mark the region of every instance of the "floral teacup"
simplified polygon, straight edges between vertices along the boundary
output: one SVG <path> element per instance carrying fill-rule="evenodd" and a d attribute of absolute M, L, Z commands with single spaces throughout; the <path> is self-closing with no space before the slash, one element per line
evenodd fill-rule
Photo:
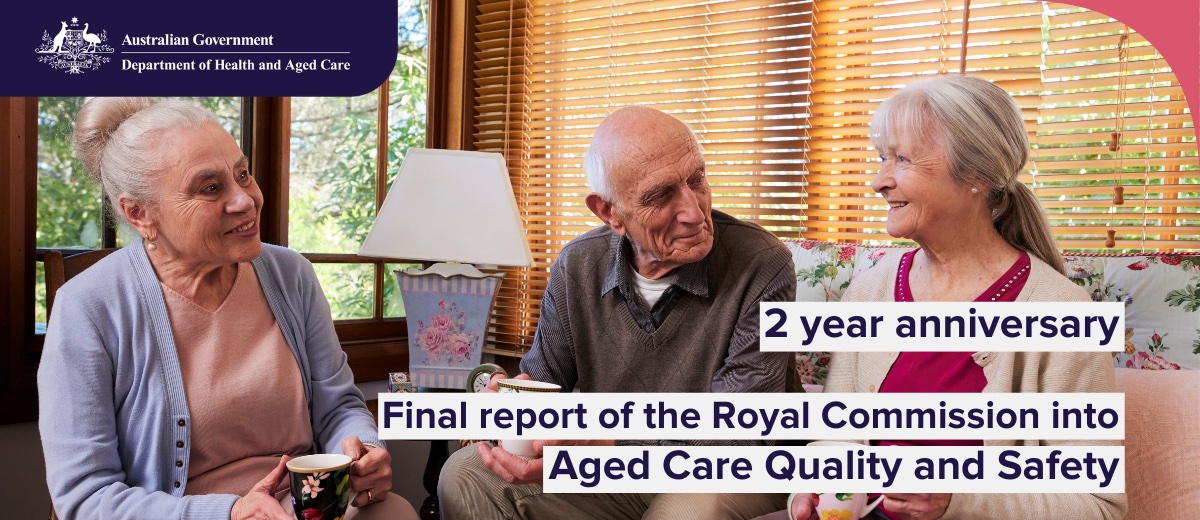
<path fill-rule="evenodd" d="M 858 520 L 867 515 L 877 507 L 885 497 L 881 495 L 868 505 L 868 495 L 864 493 L 827 493 L 821 494 L 811 493 L 812 507 L 820 520 Z M 844 441 L 812 441 L 807 446 L 817 447 L 822 446 L 863 447 L 862 444 Z M 796 497 L 807 495 L 802 493 L 790 495 L 787 504 L 788 515 L 793 515 L 792 504 Z"/>
<path fill-rule="evenodd" d="M 864 493 L 831 493 L 819 494 L 811 493 L 812 507 L 820 520 L 858 520 L 867 515 L 877 507 L 885 496 L 881 495 L 868 505 L 868 495 Z M 788 516 L 794 514 L 792 508 L 793 499 L 803 494 L 795 494 L 790 496 L 787 505 Z"/>
<path fill-rule="evenodd" d="M 288 461 L 287 466 L 290 472 L 290 480 L 294 512 L 298 520 L 341 520 L 344 516 L 352 497 L 349 480 L 349 470 L 352 460 L 349 456 L 340 454 L 317 454 L 298 457 Z"/>

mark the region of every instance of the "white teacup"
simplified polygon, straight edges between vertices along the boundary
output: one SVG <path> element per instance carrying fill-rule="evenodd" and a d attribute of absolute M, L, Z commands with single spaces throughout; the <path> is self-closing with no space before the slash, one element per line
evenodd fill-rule
<path fill-rule="evenodd" d="M 536 458 L 539 456 L 534 449 L 533 440 L 529 439 L 500 439 L 499 446 L 510 453 L 519 457 L 529 459 Z"/>
<path fill-rule="evenodd" d="M 521 379 L 506 378 L 498 381 L 497 384 L 499 393 L 524 393 L 528 392 L 551 393 L 561 393 L 561 386 L 556 384 L 538 381 Z"/>
<path fill-rule="evenodd" d="M 840 520 L 858 520 L 867 515 L 877 507 L 886 496 L 881 495 L 868 504 L 868 495 L 864 493 L 835 493 L 811 494 L 797 493 L 789 496 L 787 503 L 787 511 L 790 519 L 792 512 L 792 505 L 797 496 L 809 495 L 813 502 L 813 509 L 817 514 L 818 518 L 832 518 Z M 807 446 L 863 447 L 863 444 L 844 441 L 812 441 Z"/>
<path fill-rule="evenodd" d="M 498 393 L 561 393 L 561 385 L 531 380 L 507 378 L 497 381 Z M 500 446 L 513 455 L 528 459 L 540 456 L 534 449 L 532 439 L 503 439 L 499 441 Z"/>

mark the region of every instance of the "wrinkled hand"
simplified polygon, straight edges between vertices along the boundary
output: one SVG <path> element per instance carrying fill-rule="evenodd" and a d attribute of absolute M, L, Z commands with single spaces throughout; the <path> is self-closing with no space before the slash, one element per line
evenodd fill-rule
<path fill-rule="evenodd" d="M 538 458 L 528 460 L 515 456 L 500 447 L 493 447 L 485 442 L 476 443 L 476 448 L 485 466 L 499 477 L 511 484 L 529 484 L 542 482 L 543 466 L 543 460 L 540 456 L 545 446 L 614 446 L 614 440 L 534 440 L 533 445 L 535 452 L 539 454 Z"/>
<path fill-rule="evenodd" d="M 486 387 L 477 393 L 498 393 L 498 381 L 509 378 L 505 375 L 498 372 L 492 374 Z M 527 374 L 520 374 L 512 378 L 514 379 L 531 380 L 533 379 Z"/>
<path fill-rule="evenodd" d="M 816 508 L 812 506 L 814 502 L 813 498 L 815 495 L 811 493 L 795 493 L 790 500 L 790 508 L 788 511 L 788 520 L 818 520 Z"/>
<path fill-rule="evenodd" d="M 246 495 L 240 498 L 234 503 L 230 516 L 231 520 L 294 520 L 294 516 L 283 509 L 273 494 L 288 473 L 286 463 L 290 457 L 284 455 L 280 460 L 279 464 L 263 479 L 256 483 Z"/>
<path fill-rule="evenodd" d="M 386 499 L 392 485 L 392 473 L 390 453 L 384 449 L 366 447 L 358 437 L 347 437 L 342 444 L 342 451 L 355 461 L 350 468 L 350 487 L 358 494 L 351 503 L 354 507 L 360 508 L 370 503 L 376 503 Z"/>
<path fill-rule="evenodd" d="M 936 520 L 944 514 L 950 502 L 952 494 L 916 494 L 888 493 L 882 504 L 893 517 L 904 519 L 921 520 Z"/>

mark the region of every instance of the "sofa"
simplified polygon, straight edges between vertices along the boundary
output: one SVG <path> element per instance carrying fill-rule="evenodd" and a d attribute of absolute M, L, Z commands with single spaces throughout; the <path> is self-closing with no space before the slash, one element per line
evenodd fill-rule
<path fill-rule="evenodd" d="M 1200 410 L 1200 253 L 1093 254 L 1085 253 L 1063 253 L 1068 277 L 1089 292 L 1095 301 L 1120 301 L 1126 304 L 1124 350 L 1114 354 L 1117 390 L 1126 394 L 1126 489 L 1130 507 L 1127 520 L 1158 518 L 1192 518 L 1200 514 Z M 804 240 L 783 240 L 793 254 L 797 280 L 797 301 L 839 301 L 855 275 L 890 255 L 903 254 L 915 246 L 877 246 Z M 798 375 L 806 385 L 823 385 L 831 356 L 823 352 L 798 352 L 796 356 Z"/>

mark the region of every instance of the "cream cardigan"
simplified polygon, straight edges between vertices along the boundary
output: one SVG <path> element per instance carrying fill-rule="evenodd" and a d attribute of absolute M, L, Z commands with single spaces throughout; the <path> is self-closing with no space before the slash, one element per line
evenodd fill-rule
<path fill-rule="evenodd" d="M 987 383 L 982 392 L 1114 392 L 1114 366 L 1109 353 L 1026 352 L 978 352 L 972 357 L 983 368 Z M 1029 519 L 1095 519 L 1114 520 L 1123 518 L 1128 510 L 1124 493 L 1072 494 L 1030 494 L 1022 495 L 967 493 L 954 495 L 942 519 L 991 519 L 996 518 Z M 896 352 L 875 353 L 833 353 L 825 392 L 876 392 L 896 359 Z M 1029 278 L 1017 298 L 1017 302 L 1092 302 L 1086 292 L 1047 264 L 1030 255 L 1032 266 Z M 843 297 L 843 301 L 894 301 L 894 286 L 901 254 L 889 254 L 879 264 L 857 275 Z M 1072 441 L 990 440 L 983 443 L 988 446 L 1041 445 L 1116 445 L 1118 441 Z"/>

